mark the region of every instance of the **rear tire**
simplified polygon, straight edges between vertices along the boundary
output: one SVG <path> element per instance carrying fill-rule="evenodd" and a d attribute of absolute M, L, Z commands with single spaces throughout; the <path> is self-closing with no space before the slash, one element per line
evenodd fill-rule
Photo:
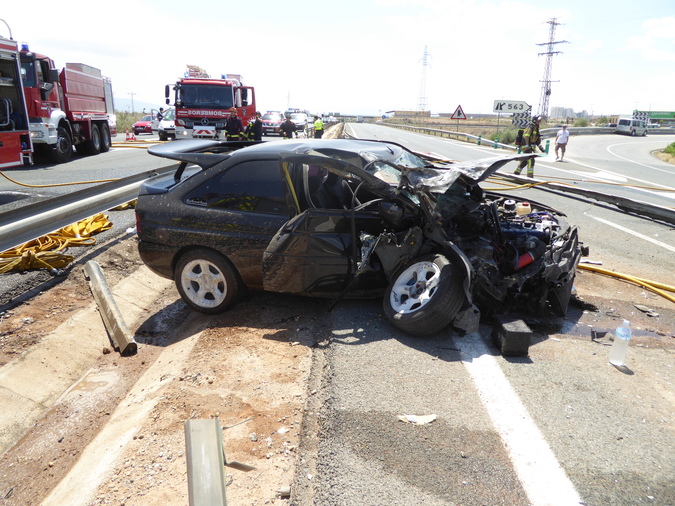
<path fill-rule="evenodd" d="M 174 277 L 177 288 L 184 301 L 195 310 L 207 314 L 215 314 L 223 312 L 236 302 L 242 291 L 242 283 L 238 274 L 226 257 L 212 250 L 199 248 L 188 252 L 179 259 L 175 270 Z"/>
<path fill-rule="evenodd" d="M 107 123 L 101 123 L 100 127 L 101 141 L 101 145 L 100 152 L 108 152 L 111 146 L 111 137 L 109 127 Z"/>
<path fill-rule="evenodd" d="M 420 257 L 398 271 L 393 277 L 385 294 L 383 307 L 386 316 L 395 327 L 413 336 L 427 336 L 435 333 L 448 326 L 458 313 L 465 299 L 463 291 L 462 280 L 457 270 L 445 256 L 437 254 Z"/>
<path fill-rule="evenodd" d="M 101 153 L 101 134 L 99 128 L 96 124 L 92 124 L 91 129 L 91 138 L 85 141 L 85 149 L 88 155 L 92 156 Z"/>

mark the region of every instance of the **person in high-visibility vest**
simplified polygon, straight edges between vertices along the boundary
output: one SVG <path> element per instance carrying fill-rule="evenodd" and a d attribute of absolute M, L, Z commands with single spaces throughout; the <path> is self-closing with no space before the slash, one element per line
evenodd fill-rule
<path fill-rule="evenodd" d="M 227 119 L 225 127 L 226 137 L 227 141 L 236 140 L 240 140 L 242 136 L 243 131 L 243 127 L 241 119 L 237 115 L 237 109 L 233 107 L 230 110 L 230 117 Z"/>
<path fill-rule="evenodd" d="M 541 152 L 545 152 L 541 144 L 541 136 L 539 131 L 539 127 L 541 120 L 541 116 L 533 116 L 530 125 L 525 130 L 523 134 L 522 153 L 535 153 L 535 149 L 538 148 Z M 531 159 L 522 160 L 514 172 L 515 175 L 520 175 L 521 171 L 527 164 L 527 176 L 532 178 L 534 175 L 534 166 L 535 162 L 534 158 L 529 158 Z"/>
<path fill-rule="evenodd" d="M 324 128 L 324 124 L 320 117 L 318 116 L 314 116 L 315 121 L 314 122 L 314 138 L 322 138 Z"/>

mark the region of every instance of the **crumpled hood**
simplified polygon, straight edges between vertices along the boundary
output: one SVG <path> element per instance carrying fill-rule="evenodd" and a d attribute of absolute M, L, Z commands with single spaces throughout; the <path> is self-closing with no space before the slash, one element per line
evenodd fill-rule
<path fill-rule="evenodd" d="M 454 163 L 447 168 L 439 169 L 434 168 L 412 169 L 404 169 L 404 175 L 416 191 L 427 191 L 435 193 L 443 193 L 449 189 L 459 177 L 463 176 L 467 183 L 473 186 L 485 180 L 507 163 L 535 157 L 538 155 L 524 154 L 505 157 L 499 156 L 464 162 Z"/>

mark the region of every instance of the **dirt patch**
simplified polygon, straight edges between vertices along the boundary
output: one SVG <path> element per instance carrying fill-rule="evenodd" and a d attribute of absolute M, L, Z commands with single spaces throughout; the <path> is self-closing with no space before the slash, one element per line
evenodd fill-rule
<path fill-rule="evenodd" d="M 184 505 L 188 503 L 184 425 L 187 418 L 218 418 L 224 428 L 223 439 L 227 459 L 254 466 L 256 470 L 247 473 L 227 468 L 228 500 L 233 504 L 264 504 L 288 501 L 287 490 L 292 486 L 307 394 L 306 387 L 315 342 L 329 334 L 329 301 L 297 298 L 273 294 L 253 294 L 224 315 L 208 318 L 186 309 L 173 286 L 160 295 L 147 319 L 129 324 L 139 346 L 137 355 L 122 358 L 110 348 L 105 348 L 91 370 L 0 459 L 0 505 L 33 505 L 53 501 L 55 492 L 84 461 L 91 472 L 77 473 L 79 497 L 91 496 L 81 504 L 149 504 Z M 16 358 L 93 299 L 80 266 L 72 268 L 63 283 L 2 315 L 1 365 Z M 97 259 L 111 287 L 140 266 L 134 239 L 117 243 Z M 122 433 L 112 435 L 119 456 L 107 463 L 94 460 L 87 464 L 91 451 L 113 428 L 122 408 L 133 416 L 135 402 L 139 411 L 151 406 L 127 441 Z M 189 343 L 189 352 L 182 362 L 166 352 Z M 148 379 L 148 372 L 159 366 L 166 369 L 160 377 Z M 142 392 L 143 400 L 133 401 L 133 391 Z M 301 312 L 290 314 L 288 308 L 302 308 Z"/>
<path fill-rule="evenodd" d="M 16 357 L 32 346 L 37 344 L 45 335 L 72 316 L 76 312 L 90 304 L 93 300 L 88 283 L 82 273 L 82 263 L 71 265 L 67 274 L 60 283 L 41 294 L 12 309 L 0 313 L 0 367 Z M 135 240 L 126 240 L 121 242 L 113 241 L 113 246 L 104 250 L 96 259 L 103 269 L 108 285 L 113 286 L 138 268 L 142 263 L 137 253 Z"/>

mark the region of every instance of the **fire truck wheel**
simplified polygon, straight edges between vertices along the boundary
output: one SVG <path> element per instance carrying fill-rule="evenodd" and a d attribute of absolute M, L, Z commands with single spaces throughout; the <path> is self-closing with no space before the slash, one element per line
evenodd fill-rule
<path fill-rule="evenodd" d="M 87 154 L 92 156 L 101 153 L 101 134 L 99 128 L 96 124 L 92 124 L 91 129 L 91 138 L 85 141 L 85 147 Z"/>
<path fill-rule="evenodd" d="M 101 152 L 108 152 L 111 146 L 111 137 L 109 128 L 106 123 L 102 123 L 100 127 L 101 139 Z"/>
<path fill-rule="evenodd" d="M 73 146 L 71 137 L 67 129 L 63 127 L 59 127 L 57 131 L 57 141 L 50 153 L 51 159 L 56 163 L 64 163 L 69 161 L 73 155 Z"/>

